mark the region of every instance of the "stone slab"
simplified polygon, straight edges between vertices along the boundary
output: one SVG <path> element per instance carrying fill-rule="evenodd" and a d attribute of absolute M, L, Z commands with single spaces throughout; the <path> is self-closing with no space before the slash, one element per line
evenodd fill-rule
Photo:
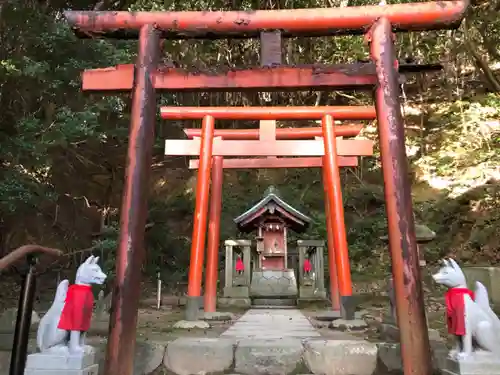
<path fill-rule="evenodd" d="M 316 337 L 321 336 L 314 328 L 304 315 L 299 310 L 277 309 L 273 310 L 255 309 L 250 309 L 231 327 L 224 332 L 220 337 L 225 337 L 263 339 L 277 339 L 285 337 L 295 337 L 299 338 Z"/>
<path fill-rule="evenodd" d="M 198 321 L 194 321 L 182 320 L 177 322 L 173 325 L 174 330 L 175 329 L 206 329 L 210 328 L 210 324 L 205 321 L 200 320 Z"/>
<path fill-rule="evenodd" d="M 200 319 L 208 321 L 230 321 L 234 320 L 234 314 L 229 312 L 202 312 L 200 315 Z"/>
<path fill-rule="evenodd" d="M 304 342 L 304 359 L 307 366 L 312 373 L 326 375 L 372 375 L 375 371 L 377 367 L 378 349 L 376 344 L 370 343 L 364 340 L 344 340 L 340 341 L 334 340 L 315 340 L 311 339 Z"/>
<path fill-rule="evenodd" d="M 378 355 L 379 361 L 389 373 L 403 371 L 400 344 L 398 343 L 378 343 Z M 433 368 L 435 373 L 438 373 L 446 368 L 446 362 L 449 350 L 443 341 L 438 342 L 434 341 L 431 341 L 431 356 Z"/>
<path fill-rule="evenodd" d="M 223 293 L 224 297 L 229 298 L 249 298 L 249 287 L 247 286 L 235 286 L 231 287 L 224 287 Z"/>
<path fill-rule="evenodd" d="M 297 372 L 304 368 L 302 357 L 303 351 L 301 340 L 297 339 L 283 338 L 276 340 L 243 340 L 239 342 L 235 352 L 235 372 L 246 375 L 264 374 L 269 375 L 283 375 Z"/>
<path fill-rule="evenodd" d="M 368 325 L 366 321 L 362 319 L 347 320 L 341 319 L 336 319 L 330 323 L 329 327 L 333 329 L 337 329 L 351 331 L 367 329 Z"/>
<path fill-rule="evenodd" d="M 223 307 L 230 307 L 249 308 L 252 304 L 251 299 L 249 298 L 232 298 L 222 297 L 218 299 L 218 306 Z"/>
<path fill-rule="evenodd" d="M 446 366 L 443 370 L 443 373 L 461 375 L 500 375 L 500 359 L 496 354 L 479 351 L 474 353 L 468 358 L 458 360 L 453 358 L 447 357 Z"/>
<path fill-rule="evenodd" d="M 222 373 L 226 372 L 231 368 L 233 363 L 234 347 L 235 344 L 233 340 L 208 338 L 180 338 L 168 343 L 163 362 L 167 369 L 177 375 L 188 375 L 218 373 Z"/>
<path fill-rule="evenodd" d="M 326 291 L 324 290 L 318 290 L 318 289 L 314 287 L 304 286 L 300 286 L 299 289 L 299 298 L 302 300 L 322 300 L 326 299 Z"/>
<path fill-rule="evenodd" d="M 26 369 L 24 375 L 98 375 L 98 370 L 99 366 L 96 364 L 83 369 L 56 369 L 58 370 L 52 369 Z"/>
<path fill-rule="evenodd" d="M 80 370 L 85 369 L 95 364 L 95 353 L 86 353 L 82 355 L 62 355 L 43 353 L 35 353 L 27 356 L 26 365 L 26 369 L 31 369 L 42 370 L 46 369 L 69 370 Z"/>
<path fill-rule="evenodd" d="M 336 311 L 330 310 L 331 311 L 326 311 L 315 313 L 317 314 L 312 315 L 312 318 L 319 321 L 331 321 L 342 318 L 341 313 L 340 311 Z M 355 319 L 361 319 L 365 315 L 365 311 L 359 311 L 355 312 Z"/>

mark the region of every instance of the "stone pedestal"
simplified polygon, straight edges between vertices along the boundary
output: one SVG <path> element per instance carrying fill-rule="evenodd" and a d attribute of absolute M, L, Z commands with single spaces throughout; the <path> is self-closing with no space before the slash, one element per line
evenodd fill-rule
<path fill-rule="evenodd" d="M 254 271 L 252 277 L 250 292 L 252 297 L 261 298 L 296 298 L 298 293 L 296 280 L 294 271 L 290 269 L 285 270 L 272 270 Z"/>
<path fill-rule="evenodd" d="M 230 287 L 225 287 L 224 290 L 224 297 L 227 298 L 249 298 L 249 287 L 247 286 L 234 286 Z"/>
<path fill-rule="evenodd" d="M 319 301 L 326 300 L 326 295 L 324 271 L 324 248 L 325 242 L 318 240 L 298 240 L 297 242 L 299 254 L 299 300 L 306 301 Z M 304 270 L 304 261 L 308 252 L 313 270 L 310 275 L 305 275 Z"/>
<path fill-rule="evenodd" d="M 449 357 L 447 359 L 445 367 L 442 371 L 443 374 L 450 375 L 500 375 L 500 358 L 496 355 L 489 352 L 478 351 L 474 353 L 468 358 L 459 360 Z"/>
<path fill-rule="evenodd" d="M 251 240 L 226 240 L 225 243 L 226 250 L 225 269 L 225 285 L 223 291 L 223 296 L 225 301 L 232 298 L 239 299 L 249 299 L 249 290 L 251 275 Z M 244 269 L 242 274 L 235 275 L 235 260 L 234 247 L 242 247 Z"/>
<path fill-rule="evenodd" d="M 95 352 L 78 355 L 63 355 L 44 353 L 29 354 L 27 358 L 25 371 L 25 375 L 98 375 L 98 364 L 96 363 Z"/>

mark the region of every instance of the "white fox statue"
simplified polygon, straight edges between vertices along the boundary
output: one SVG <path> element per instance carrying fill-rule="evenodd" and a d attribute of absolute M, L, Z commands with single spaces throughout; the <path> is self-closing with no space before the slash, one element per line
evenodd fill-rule
<path fill-rule="evenodd" d="M 482 283 L 476 281 L 474 293 L 468 289 L 465 276 L 459 265 L 452 259 L 445 259 L 441 268 L 433 277 L 435 282 L 449 288 L 445 296 L 446 300 L 448 332 L 456 336 L 456 348 L 450 352 L 450 356 L 458 360 L 469 358 L 475 350 L 479 350 L 492 353 L 500 356 L 500 320 L 490 307 L 487 289 Z"/>
<path fill-rule="evenodd" d="M 69 281 L 65 280 L 61 281 L 57 288 L 55 298 L 51 307 L 41 320 L 39 324 L 37 335 L 37 345 L 41 353 L 68 354 L 76 355 L 92 350 L 92 348 L 85 345 L 85 332 L 89 329 L 91 319 L 94 299 L 92 292 L 91 285 L 94 284 L 102 285 L 106 279 L 105 275 L 98 264 L 99 257 L 90 256 L 79 267 L 76 274 L 75 283 L 69 287 Z"/>

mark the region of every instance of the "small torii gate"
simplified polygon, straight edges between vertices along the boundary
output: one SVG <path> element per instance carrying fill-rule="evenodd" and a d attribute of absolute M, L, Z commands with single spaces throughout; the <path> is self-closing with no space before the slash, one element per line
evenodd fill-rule
<path fill-rule="evenodd" d="M 215 311 L 216 303 L 216 295 L 221 198 L 222 186 L 222 167 L 257 168 L 261 165 L 274 168 L 291 167 L 323 167 L 323 173 L 325 192 L 325 207 L 327 219 L 331 293 L 332 297 L 332 307 L 337 310 L 341 309 L 342 316 L 346 319 L 354 319 L 355 306 L 352 300 L 352 288 L 345 227 L 339 167 L 357 164 L 357 156 L 373 156 L 373 142 L 369 140 L 335 140 L 337 127 L 333 127 L 333 116 L 338 119 L 373 120 L 376 115 L 374 106 L 360 107 L 169 107 L 163 107 L 160 111 L 163 119 L 203 119 L 203 128 L 200 134 L 202 139 L 184 140 L 165 140 L 165 154 L 172 156 L 200 156 L 200 160 L 191 160 L 199 170 L 196 199 L 195 220 L 193 230 L 186 316 L 187 320 L 196 320 L 199 308 L 198 303 L 201 292 L 201 285 L 208 205 L 208 188 L 212 172 L 212 197 L 210 205 L 205 292 L 205 311 L 210 312 Z M 215 138 L 212 151 L 207 146 L 207 139 L 215 137 L 216 129 L 210 137 L 207 123 L 216 119 L 233 120 L 239 119 L 260 120 L 260 129 L 253 129 L 259 139 L 234 139 L 234 134 L 244 134 L 248 132 L 228 134 L 224 137 Z M 293 135 L 299 138 L 309 137 L 317 140 L 277 140 L 275 116 L 282 120 L 322 120 L 322 128 L 303 129 L 302 134 L 295 129 L 281 131 L 282 137 Z M 338 127 L 342 135 L 354 135 L 360 131 L 360 126 L 347 128 Z M 266 158 L 250 159 L 222 159 L 223 156 L 266 156 Z M 210 164 L 204 159 L 212 156 L 221 158 L 213 160 L 213 165 L 217 170 L 210 171 Z M 277 156 L 317 156 L 306 158 L 277 158 Z M 332 158 L 325 158 L 327 146 L 332 154 Z M 333 137 L 332 143 L 326 136 Z"/>
<path fill-rule="evenodd" d="M 106 37 L 139 40 L 136 64 L 86 71 L 83 75 L 83 90 L 108 91 L 127 91 L 133 93 L 126 176 L 122 204 L 118 255 L 105 369 L 106 375 L 132 375 L 137 314 L 140 291 L 140 274 L 145 252 L 144 245 L 148 187 L 156 116 L 155 93 L 156 89 L 174 91 L 243 90 L 248 88 L 264 90 L 289 89 L 321 89 L 376 88 L 375 97 L 384 181 L 389 238 L 396 301 L 401 338 L 401 350 L 405 375 L 430 375 L 432 372 L 428 333 L 422 292 L 404 136 L 404 123 L 400 106 L 398 72 L 395 60 L 393 31 L 402 32 L 458 28 L 469 6 L 469 0 L 459 0 L 336 8 L 234 11 L 138 12 L 66 11 L 64 16 L 79 38 Z M 258 37 L 263 30 L 281 30 L 284 37 L 337 35 L 342 34 L 365 34 L 369 46 L 373 63 L 318 67 L 314 66 L 258 68 L 222 71 L 218 73 L 189 72 L 159 66 L 160 39 L 191 39 L 246 38 Z M 213 146 L 217 151 L 220 143 L 231 141 L 215 140 Z M 213 117 L 205 120 L 213 130 Z M 200 164 L 203 170 L 212 160 L 207 160 Z M 212 147 L 208 142 L 206 136 L 202 146 Z M 321 147 L 323 142 L 310 140 Z M 331 152 L 324 152 L 331 158 Z"/>

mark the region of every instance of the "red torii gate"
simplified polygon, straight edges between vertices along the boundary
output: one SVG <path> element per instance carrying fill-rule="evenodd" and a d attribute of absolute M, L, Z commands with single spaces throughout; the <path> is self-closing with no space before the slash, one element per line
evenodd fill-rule
<path fill-rule="evenodd" d="M 162 107 L 160 111 L 163 119 L 204 119 L 204 125 L 211 118 L 229 120 L 241 119 L 261 121 L 260 129 L 237 131 L 214 130 L 212 137 L 216 134 L 227 134 L 215 140 L 211 152 L 214 157 L 213 164 L 212 191 L 210 207 L 205 290 L 205 311 L 211 312 L 216 310 L 216 296 L 222 179 L 222 170 L 225 163 L 233 168 L 259 167 L 259 163 L 272 168 L 279 168 L 285 165 L 292 167 L 305 167 L 324 166 L 325 206 L 327 214 L 328 242 L 332 304 L 334 309 L 341 309 L 344 318 L 353 320 L 355 306 L 350 299 L 352 292 L 344 219 L 339 167 L 349 165 L 357 165 L 357 157 L 341 155 L 371 156 L 373 152 L 373 142 L 368 140 L 337 140 L 330 145 L 318 136 L 325 136 L 325 130 L 334 125 L 331 118 L 374 119 L 376 115 L 374 107 L 214 107 Z M 191 261 L 186 312 L 187 318 L 196 320 L 199 308 L 197 301 L 200 296 L 207 211 L 208 197 L 200 195 L 205 193 L 204 187 L 209 185 L 210 174 L 209 165 L 205 159 L 209 151 L 204 140 L 210 137 L 205 126 L 199 133 L 202 140 L 165 140 L 165 155 L 200 155 L 200 160 L 192 160 L 199 168 L 195 220 L 191 253 Z M 323 128 L 281 129 L 281 137 L 316 138 L 316 141 L 298 140 L 277 140 L 277 130 L 275 124 L 261 122 L 275 117 L 288 120 L 305 119 L 322 119 Z M 299 156 L 306 154 L 325 155 L 325 146 L 333 148 L 334 158 L 330 161 L 324 157 L 308 158 L 279 158 L 275 156 Z M 356 135 L 361 130 L 361 126 L 339 128 L 341 134 Z M 222 155 L 239 156 L 267 156 L 267 158 L 249 159 L 222 159 Z M 245 140 L 242 134 L 258 135 L 258 140 Z M 331 193 L 327 187 L 333 188 Z M 338 269 L 337 264 L 344 268 Z"/>
<path fill-rule="evenodd" d="M 404 371 L 406 375 L 428 375 L 432 373 L 427 327 L 421 283 L 404 140 L 404 127 L 398 95 L 399 86 L 392 32 L 455 28 L 459 26 L 469 5 L 469 0 L 458 0 L 376 6 L 351 7 L 326 9 L 261 10 L 220 12 L 127 12 L 66 11 L 64 15 L 79 37 L 139 38 L 138 55 L 134 71 L 116 68 L 85 72 L 82 85 L 87 89 L 132 91 L 133 95 L 126 177 L 121 212 L 121 226 L 105 373 L 109 375 L 132 375 L 138 302 L 140 293 L 140 271 L 144 256 L 144 229 L 146 221 L 147 189 L 150 170 L 155 118 L 155 89 L 172 90 L 242 90 L 241 84 L 264 90 L 282 88 L 326 88 L 376 87 L 375 94 L 388 221 L 389 239 Z M 212 75 L 186 72 L 158 67 L 160 39 L 217 38 L 242 38 L 257 37 L 262 30 L 281 30 L 284 37 L 348 34 L 366 34 L 374 64 L 357 64 L 315 75 L 314 67 L 286 67 L 251 69 Z M 89 85 L 90 79 L 98 76 L 100 82 Z M 252 79 L 243 82 L 245 75 Z"/>
<path fill-rule="evenodd" d="M 208 231 L 207 258 L 205 274 L 204 306 L 205 312 L 212 312 L 216 310 L 216 304 L 218 269 L 218 249 L 220 238 L 220 220 L 222 197 L 223 169 L 260 169 L 283 168 L 300 168 L 323 167 L 323 157 L 312 157 L 278 158 L 279 157 L 225 159 L 221 156 L 214 156 L 212 166 L 211 189 Z M 261 121 L 259 129 L 219 129 L 214 131 L 214 136 L 232 140 L 265 139 L 266 137 L 278 139 L 299 139 L 316 138 L 322 136 L 322 128 L 318 127 L 312 128 L 276 128 L 274 121 L 270 123 Z M 334 250 L 334 240 L 329 210 L 329 206 L 325 205 L 330 282 L 330 293 L 333 310 L 340 310 L 340 305 L 336 265 Z M 359 125 L 350 126 L 336 126 L 335 131 L 338 137 L 358 135 L 363 126 Z M 358 167 L 358 158 L 354 156 L 338 156 L 339 167 Z M 191 139 L 201 136 L 201 129 L 185 129 L 184 133 Z M 199 159 L 190 159 L 189 164 L 189 169 L 199 169 Z M 326 177 L 322 168 L 325 194 L 325 202 L 327 202 Z"/>

